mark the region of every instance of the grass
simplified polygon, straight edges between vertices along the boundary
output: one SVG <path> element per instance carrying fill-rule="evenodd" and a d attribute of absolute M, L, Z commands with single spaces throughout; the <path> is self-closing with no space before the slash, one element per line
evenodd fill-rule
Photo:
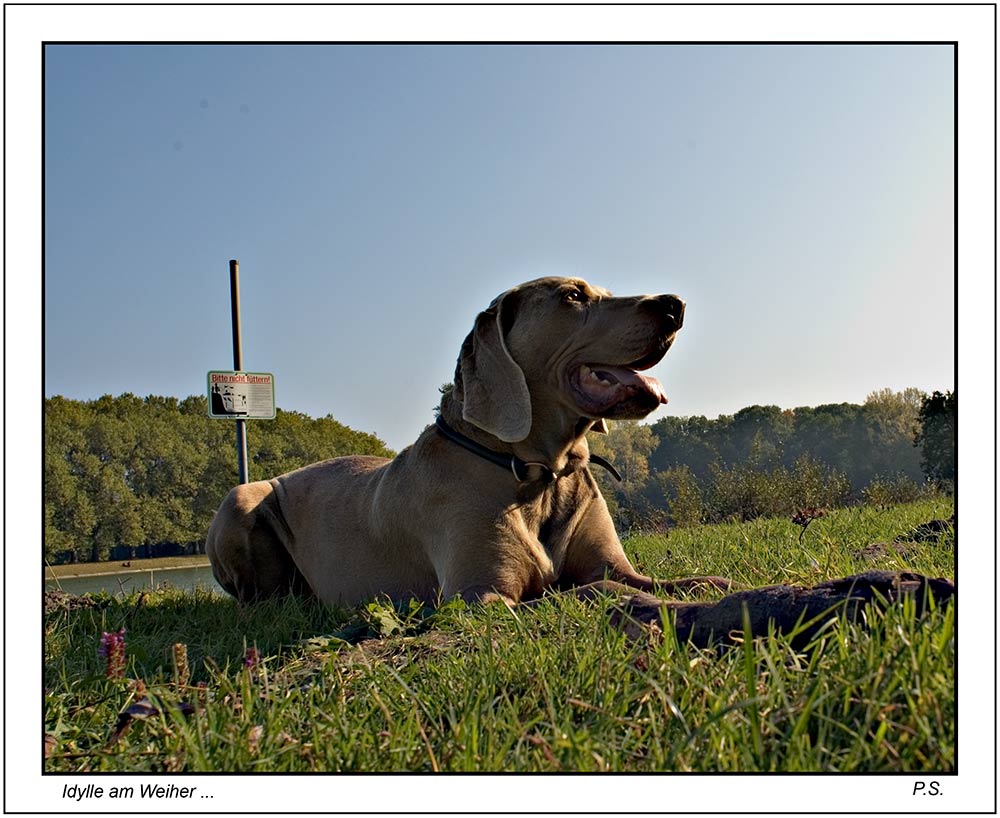
<path fill-rule="evenodd" d="M 783 636 L 769 632 L 727 651 L 703 651 L 677 642 L 669 628 L 631 640 L 609 624 L 613 598 L 588 603 L 557 594 L 536 608 L 519 610 L 448 602 L 436 610 L 374 603 L 352 612 L 326 609 L 313 602 L 287 598 L 243 609 L 226 597 L 168 591 L 55 602 L 46 613 L 45 688 L 46 771 L 631 771 L 808 771 L 949 772 L 955 767 L 954 606 L 919 617 L 908 603 L 871 617 L 866 626 L 837 621 L 805 651 L 794 651 Z M 625 545 L 644 569 L 665 576 L 699 572 L 725 574 L 742 583 L 816 582 L 877 567 L 953 576 L 954 537 L 874 551 L 929 519 L 950 517 L 954 505 L 938 499 L 884 510 L 857 508 L 834 512 L 810 525 L 799 546 L 800 529 L 784 519 L 676 530 L 667 537 L 633 537 Z M 96 650 L 102 632 L 124 627 L 128 646 L 125 679 L 106 679 Z M 173 655 L 175 642 L 187 646 L 179 666 Z"/>

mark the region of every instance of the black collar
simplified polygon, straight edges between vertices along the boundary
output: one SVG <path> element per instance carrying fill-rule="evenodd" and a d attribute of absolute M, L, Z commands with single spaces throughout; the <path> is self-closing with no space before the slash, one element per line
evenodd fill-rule
<path fill-rule="evenodd" d="M 527 475 L 527 469 L 531 466 L 538 466 L 543 471 L 543 479 L 547 482 L 553 482 L 557 477 L 550 467 L 543 463 L 533 461 L 527 462 L 515 456 L 496 452 L 480 444 L 468 437 L 452 429 L 439 414 L 436 419 L 437 428 L 445 437 L 473 453 L 503 468 L 511 471 L 518 482 L 529 482 Z M 589 461 L 605 468 L 621 483 L 622 477 L 610 462 L 599 456 L 590 454 Z"/>

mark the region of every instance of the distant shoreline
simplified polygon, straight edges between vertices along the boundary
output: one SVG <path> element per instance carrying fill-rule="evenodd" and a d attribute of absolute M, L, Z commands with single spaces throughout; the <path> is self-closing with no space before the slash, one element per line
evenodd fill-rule
<path fill-rule="evenodd" d="M 54 566 L 45 566 L 45 579 L 64 579 L 73 577 L 92 576 L 107 574 L 120 574 L 132 571 L 136 572 L 177 568 L 209 567 L 209 558 L 204 555 L 135 559 L 125 561 L 127 565 L 120 561 L 109 561 L 65 564 Z"/>

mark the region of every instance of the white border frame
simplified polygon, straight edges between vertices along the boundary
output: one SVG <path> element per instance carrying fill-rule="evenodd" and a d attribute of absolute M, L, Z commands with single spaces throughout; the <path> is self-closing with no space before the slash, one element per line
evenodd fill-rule
<path fill-rule="evenodd" d="M 640 776 L 611 780 L 597 776 L 409 776 L 374 786 L 372 777 L 249 776 L 175 777 L 170 782 L 195 786 L 212 799 L 118 804 L 118 812 L 279 812 L 285 811 L 432 812 L 767 812 L 812 808 L 824 812 L 927 812 L 996 810 L 995 549 L 995 8 L 989 5 L 519 6 L 34 6 L 5 6 L 6 386 L 18 399 L 5 404 L 5 530 L 5 809 L 17 812 L 116 811 L 108 801 L 75 805 L 60 798 L 66 782 L 138 785 L 143 778 L 42 776 L 39 714 L 41 607 L 33 584 L 41 535 L 41 430 L 38 397 L 41 393 L 41 42 L 46 41 L 302 41 L 315 39 L 381 41 L 957 41 L 959 45 L 959 380 L 962 388 L 959 451 L 963 546 L 960 561 L 959 775 L 940 778 L 943 795 L 931 799 L 911 797 L 914 776 L 739 776 L 720 784 L 703 775 Z"/>

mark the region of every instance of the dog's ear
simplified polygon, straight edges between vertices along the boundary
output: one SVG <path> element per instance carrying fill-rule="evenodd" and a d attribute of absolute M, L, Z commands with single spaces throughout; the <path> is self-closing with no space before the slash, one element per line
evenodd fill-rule
<path fill-rule="evenodd" d="M 525 439 L 529 434 L 532 422 L 530 397 L 524 374 L 507 349 L 504 336 L 512 323 L 517 300 L 513 290 L 500 296 L 484 311 L 477 316 L 473 329 L 463 345 L 459 365 L 462 389 L 463 419 L 492 434 L 504 442 L 517 442 Z"/>
<path fill-rule="evenodd" d="M 597 418 L 591 427 L 590 431 L 599 434 L 608 434 L 609 430 L 607 423 L 603 418 Z"/>

